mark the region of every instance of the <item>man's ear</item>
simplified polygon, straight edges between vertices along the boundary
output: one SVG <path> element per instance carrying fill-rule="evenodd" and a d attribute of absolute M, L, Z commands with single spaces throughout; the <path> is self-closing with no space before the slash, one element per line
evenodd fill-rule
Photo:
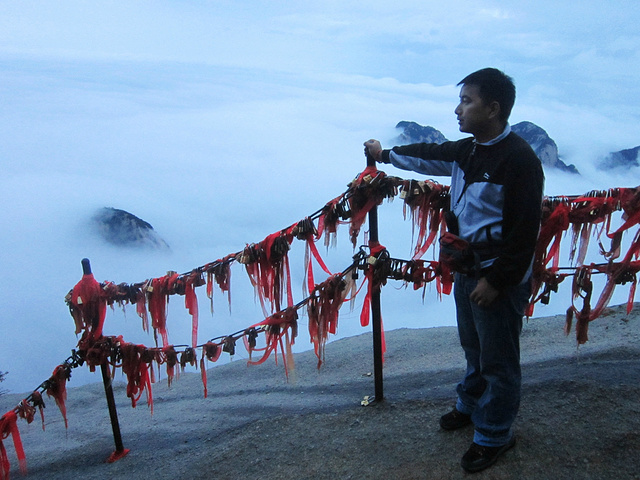
<path fill-rule="evenodd" d="M 491 119 L 495 118 L 499 119 L 501 111 L 501 107 L 498 101 L 492 101 L 489 105 L 490 110 L 489 111 L 489 116 Z"/>

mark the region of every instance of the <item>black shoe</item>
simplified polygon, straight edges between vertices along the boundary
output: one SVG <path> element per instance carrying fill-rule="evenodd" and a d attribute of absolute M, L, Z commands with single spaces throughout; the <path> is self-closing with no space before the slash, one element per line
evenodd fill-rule
<path fill-rule="evenodd" d="M 512 437 L 511 440 L 504 445 L 495 447 L 491 447 L 483 446 L 473 443 L 462 458 L 461 465 L 467 472 L 477 472 L 487 468 L 494 464 L 500 456 L 515 445 L 515 437 Z"/>
<path fill-rule="evenodd" d="M 452 411 L 444 415 L 440 419 L 440 426 L 445 430 L 453 430 L 458 429 L 467 425 L 471 424 L 471 416 L 460 412 L 454 407 Z"/>

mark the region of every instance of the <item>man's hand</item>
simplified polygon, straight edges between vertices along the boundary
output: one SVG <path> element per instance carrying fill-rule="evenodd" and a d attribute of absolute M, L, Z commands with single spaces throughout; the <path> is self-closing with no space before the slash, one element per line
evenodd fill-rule
<path fill-rule="evenodd" d="M 470 299 L 474 302 L 481 307 L 489 307 L 495 300 L 498 296 L 500 292 L 495 288 L 484 277 L 479 280 L 477 285 L 470 295 Z"/>
<path fill-rule="evenodd" d="M 371 157 L 377 162 L 381 162 L 381 157 L 382 149 L 381 145 L 379 141 L 374 139 L 371 139 L 364 143 L 365 149 L 366 154 Z"/>

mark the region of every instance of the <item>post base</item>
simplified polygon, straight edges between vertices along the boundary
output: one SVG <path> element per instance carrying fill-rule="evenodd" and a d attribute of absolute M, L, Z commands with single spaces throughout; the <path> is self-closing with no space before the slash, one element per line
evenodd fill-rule
<path fill-rule="evenodd" d="M 106 461 L 106 463 L 113 463 L 118 460 L 123 458 L 129 453 L 130 449 L 124 449 L 120 451 L 117 450 L 112 453 Z"/>

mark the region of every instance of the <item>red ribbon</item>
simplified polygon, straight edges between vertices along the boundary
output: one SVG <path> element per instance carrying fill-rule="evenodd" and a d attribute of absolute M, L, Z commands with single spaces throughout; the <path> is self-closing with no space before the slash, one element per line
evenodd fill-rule
<path fill-rule="evenodd" d="M 191 275 L 187 280 L 185 284 L 185 306 L 192 317 L 192 346 L 194 349 L 197 345 L 198 321 L 198 303 L 195 288 L 195 275 Z"/>
<path fill-rule="evenodd" d="M 289 308 L 282 312 L 279 312 L 254 325 L 248 329 L 243 337 L 246 348 L 250 355 L 255 351 L 264 352 L 262 356 L 259 360 L 249 360 L 248 365 L 258 365 L 263 363 L 268 359 L 273 351 L 276 355 L 276 365 L 277 363 L 277 351 L 279 346 L 283 358 L 283 362 L 286 376 L 289 377 L 289 369 L 293 367 L 293 357 L 291 351 L 291 347 L 294 343 L 297 335 L 297 314 L 295 308 Z M 264 330 L 266 338 L 265 347 L 257 348 L 249 343 L 248 332 L 258 327 L 266 327 Z M 288 334 L 291 329 L 292 335 Z"/>
<path fill-rule="evenodd" d="M 362 204 L 362 199 L 358 198 L 359 201 L 356 201 L 356 194 L 349 196 L 348 200 L 352 213 L 350 221 L 350 235 L 354 248 L 357 242 L 357 237 L 361 227 L 365 220 L 366 216 L 372 208 L 380 204 L 383 199 L 374 195 L 369 195 Z M 377 170 L 376 166 L 367 166 L 364 171 L 360 173 L 356 180 L 350 186 L 352 191 L 359 192 L 358 188 L 363 184 L 367 184 L 374 178 L 378 176 L 385 176 L 385 173 Z"/>
<path fill-rule="evenodd" d="M 15 450 L 19 461 L 21 473 L 25 476 L 27 472 L 26 459 L 17 424 L 17 416 L 15 411 L 9 411 L 0 418 L 0 480 L 9 480 L 10 463 L 2 440 L 5 439 L 11 434 L 13 441 Z"/>
<path fill-rule="evenodd" d="M 149 312 L 152 319 L 152 326 L 155 332 L 160 333 L 163 347 L 167 347 L 169 344 L 166 326 L 167 315 L 166 311 L 170 287 L 180 276 L 176 273 L 174 274 L 152 279 L 150 287 L 147 290 Z"/>
<path fill-rule="evenodd" d="M 380 290 L 380 285 L 374 285 L 374 265 L 368 264 L 365 272 L 365 276 L 367 283 L 367 292 L 363 302 L 363 306 L 360 317 L 361 326 L 365 327 L 369 325 L 371 307 L 372 295 L 374 288 Z M 378 255 L 386 248 L 377 242 L 373 242 L 369 241 L 370 253 L 370 258 L 379 256 Z M 382 327 L 382 317 L 381 319 L 382 353 L 386 353 L 386 343 L 384 334 L 384 330 Z"/>
<path fill-rule="evenodd" d="M 147 402 L 153 414 L 153 400 L 151 382 L 149 372 L 149 367 L 144 356 L 147 351 L 146 346 L 121 342 L 120 347 L 122 358 L 122 369 L 128 380 L 126 392 L 127 396 L 131 399 L 132 407 L 135 408 L 144 391 L 147 391 Z"/>
<path fill-rule="evenodd" d="M 309 258 L 306 263 L 307 267 L 307 278 L 308 290 L 310 294 L 315 287 L 315 281 L 313 271 L 313 267 L 312 258 L 315 258 L 318 264 L 325 273 L 330 276 L 332 275 L 331 271 L 327 267 L 325 263 L 320 255 L 318 250 L 315 244 L 315 239 L 310 234 L 306 240 L 306 244 L 308 251 L 311 255 L 305 255 Z"/>
<path fill-rule="evenodd" d="M 343 303 L 345 298 L 348 293 L 343 280 L 339 274 L 334 274 L 316 287 L 307 304 L 308 320 L 308 324 L 310 339 L 314 346 L 314 351 L 318 359 L 318 369 L 324 361 L 324 348 L 329 334 L 335 334 L 337 330 L 338 316 L 339 310 Z"/>
<path fill-rule="evenodd" d="M 65 428 L 68 428 L 68 425 L 66 409 L 66 401 L 67 397 L 66 386 L 66 382 L 68 378 L 68 372 L 66 367 L 59 365 L 54 370 L 51 379 L 51 383 L 46 392 L 49 396 L 53 397 L 63 417 L 65 424 Z"/>
<path fill-rule="evenodd" d="M 76 324 L 76 334 L 83 332 L 83 340 L 87 340 L 91 338 L 95 340 L 101 336 L 106 314 L 106 296 L 100 284 L 95 279 L 92 273 L 84 274 L 82 278 L 74 287 L 71 294 L 71 312 Z"/>

